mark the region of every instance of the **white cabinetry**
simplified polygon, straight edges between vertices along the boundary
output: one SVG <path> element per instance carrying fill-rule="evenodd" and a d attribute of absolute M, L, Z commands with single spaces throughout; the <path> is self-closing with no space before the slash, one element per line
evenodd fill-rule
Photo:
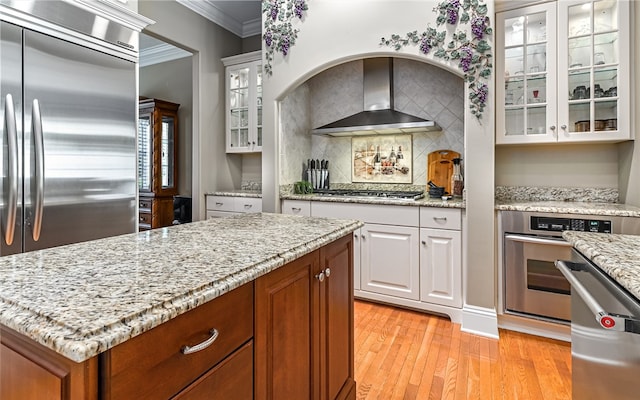
<path fill-rule="evenodd" d="M 206 195 L 206 219 L 212 218 L 225 217 L 232 215 L 244 213 L 258 213 L 262 211 L 262 198 L 246 197 L 218 196 L 213 195 Z"/>
<path fill-rule="evenodd" d="M 496 96 L 498 104 L 496 118 L 496 144 L 507 144 L 606 141 L 612 142 L 633 139 L 630 129 L 630 34 L 630 2 L 611 0 L 564 0 L 496 13 L 496 77 L 504 77 L 504 84 L 496 84 Z"/>
<path fill-rule="evenodd" d="M 243 54 L 222 59 L 225 66 L 226 76 L 226 153 L 242 153 L 261 152 L 262 148 L 262 75 L 261 50 L 249 53 Z"/>
<path fill-rule="evenodd" d="M 454 322 L 460 322 L 462 317 L 462 276 L 461 209 L 447 208 L 378 205 L 311 201 L 301 203 L 309 203 L 310 215 L 315 216 L 362 220 L 366 224 L 354 233 L 354 288 L 356 297 L 440 313 L 449 315 Z M 290 213 L 289 208 L 306 209 L 306 205 L 287 200 L 283 202 L 283 212 Z"/>
<path fill-rule="evenodd" d="M 311 216 L 311 205 L 310 201 L 298 200 L 283 200 L 281 209 L 283 214 L 308 216 Z"/>

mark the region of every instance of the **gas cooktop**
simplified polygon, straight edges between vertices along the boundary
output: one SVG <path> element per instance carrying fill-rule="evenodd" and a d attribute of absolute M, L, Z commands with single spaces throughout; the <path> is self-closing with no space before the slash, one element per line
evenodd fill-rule
<path fill-rule="evenodd" d="M 420 191 L 401 191 L 379 190 L 367 190 L 345 189 L 315 189 L 314 194 L 330 196 L 355 197 L 372 197 L 379 198 L 402 199 L 419 199 L 424 197 L 424 192 Z"/>

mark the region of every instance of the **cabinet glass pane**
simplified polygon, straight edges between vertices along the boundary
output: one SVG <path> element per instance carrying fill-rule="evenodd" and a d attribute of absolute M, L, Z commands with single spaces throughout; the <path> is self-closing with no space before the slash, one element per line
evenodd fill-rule
<path fill-rule="evenodd" d="M 506 80 L 505 89 L 505 105 L 509 105 L 524 104 L 524 80 L 522 76 L 511 78 Z"/>
<path fill-rule="evenodd" d="M 589 66 L 591 65 L 591 36 L 586 37 L 574 38 L 568 40 L 568 59 L 570 68 L 575 68 Z"/>
<path fill-rule="evenodd" d="M 524 75 L 523 47 L 516 47 L 509 49 L 505 49 L 505 75 L 507 78 L 513 76 Z"/>
<path fill-rule="evenodd" d="M 533 14 L 529 15 L 526 19 L 528 38 L 528 43 L 542 42 L 546 42 L 547 38 L 546 34 L 547 30 L 546 13 L 542 12 L 542 13 Z"/>
<path fill-rule="evenodd" d="M 174 154 L 175 150 L 174 125 L 174 118 L 162 116 L 162 123 L 161 148 L 161 179 L 163 188 L 172 188 L 174 185 Z"/>
<path fill-rule="evenodd" d="M 535 73 L 542 72 L 546 71 L 546 44 L 540 44 L 538 45 L 532 45 L 527 47 L 527 61 L 526 66 L 527 72 L 531 73 Z"/>
<path fill-rule="evenodd" d="M 545 105 L 538 107 L 529 107 L 527 110 L 527 135 L 537 135 L 546 133 L 546 125 L 547 127 L 546 116 L 547 114 Z"/>
<path fill-rule="evenodd" d="M 513 18 L 505 20 L 504 33 L 505 31 L 505 45 L 507 46 L 522 45 L 524 42 L 524 25 L 525 19 L 524 15 L 519 17 Z"/>
<path fill-rule="evenodd" d="M 595 88 L 593 98 L 607 97 L 617 97 L 617 80 L 618 72 L 617 68 L 604 68 L 600 69 L 596 69 L 594 72 L 594 84 Z"/>
<path fill-rule="evenodd" d="M 140 191 L 151 191 L 152 148 L 152 142 L 151 123 L 149 115 L 139 116 L 138 136 L 138 186 Z"/>
<path fill-rule="evenodd" d="M 595 131 L 612 130 L 617 130 L 617 101 L 600 101 L 594 103 L 595 113 Z"/>
<path fill-rule="evenodd" d="M 608 33 L 594 35 L 594 54 L 593 65 L 613 64 L 618 62 L 619 58 L 618 49 L 618 32 L 612 32 Z"/>
<path fill-rule="evenodd" d="M 259 127 L 257 129 L 257 145 L 261 147 L 262 145 L 262 129 L 263 128 Z"/>
<path fill-rule="evenodd" d="M 240 143 L 239 145 L 244 147 L 248 146 L 249 142 L 248 136 L 249 138 L 249 133 L 248 129 L 242 128 L 244 129 L 240 129 L 240 136 L 239 141 L 240 139 Z"/>
<path fill-rule="evenodd" d="M 590 34 L 592 32 L 591 23 L 592 2 L 585 2 L 587 3 L 570 6 L 568 9 L 568 26 L 569 36 L 572 37 Z"/>
<path fill-rule="evenodd" d="M 586 99 L 590 97 L 590 69 L 581 69 L 577 70 L 573 70 L 569 71 L 569 100 L 582 100 Z"/>
<path fill-rule="evenodd" d="M 569 105 L 569 121 L 567 129 L 571 132 L 587 132 L 591 131 L 590 107 L 591 103 L 587 101 L 588 102 L 576 102 Z"/>
<path fill-rule="evenodd" d="M 536 75 L 531 77 L 527 79 L 527 104 L 533 104 L 546 103 L 546 75 Z"/>
<path fill-rule="evenodd" d="M 244 110 L 240 110 L 240 127 L 248 127 L 249 122 L 248 117 L 248 110 L 246 109 L 242 109 Z"/>
<path fill-rule="evenodd" d="M 617 0 L 604 0 L 594 2 L 594 30 L 596 33 L 606 31 L 618 29 L 617 17 L 618 13 Z"/>
<path fill-rule="evenodd" d="M 520 135 L 524 135 L 524 108 L 514 108 L 505 110 L 505 126 L 506 130 L 505 135 L 509 136 Z"/>

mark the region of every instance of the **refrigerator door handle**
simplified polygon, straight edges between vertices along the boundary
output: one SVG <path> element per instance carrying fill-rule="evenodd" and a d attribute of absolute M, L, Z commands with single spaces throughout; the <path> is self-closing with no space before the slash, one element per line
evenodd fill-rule
<path fill-rule="evenodd" d="M 5 98 L 4 117 L 4 130 L 7 138 L 8 152 L 8 191 L 7 189 L 8 196 L 6 206 L 6 216 L 3 220 L 4 224 L 3 228 L 5 241 L 6 245 L 11 245 L 14 239 L 18 197 L 18 158 L 17 129 L 15 111 L 12 95 L 8 93 Z"/>
<path fill-rule="evenodd" d="M 34 241 L 38 241 L 40 237 L 43 214 L 44 190 L 44 148 L 41 113 L 38 99 L 34 99 L 32 109 L 32 125 L 33 139 L 35 154 L 35 171 L 36 189 L 34 207 L 35 210 L 33 222 L 32 235 Z"/>

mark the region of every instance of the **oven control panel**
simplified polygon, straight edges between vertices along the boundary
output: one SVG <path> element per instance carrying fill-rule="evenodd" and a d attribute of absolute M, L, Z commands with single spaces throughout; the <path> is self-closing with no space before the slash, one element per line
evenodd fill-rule
<path fill-rule="evenodd" d="M 533 230 L 560 232 L 565 230 L 591 232 L 610 233 L 612 232 L 612 222 L 609 220 L 596 220 L 577 218 L 578 219 L 568 218 L 546 217 L 541 217 L 531 216 L 530 229 Z"/>

